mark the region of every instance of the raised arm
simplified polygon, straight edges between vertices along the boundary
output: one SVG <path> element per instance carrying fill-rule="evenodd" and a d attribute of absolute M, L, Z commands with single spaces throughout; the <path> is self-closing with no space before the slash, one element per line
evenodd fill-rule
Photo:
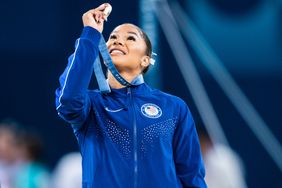
<path fill-rule="evenodd" d="M 108 4 L 101 4 L 98 8 L 90 10 L 84 14 L 82 18 L 84 27 L 80 38 L 76 41 L 74 53 L 70 56 L 68 60 L 68 64 L 65 70 L 61 76 L 59 80 L 60 86 L 56 91 L 56 108 L 60 116 L 65 120 L 73 125 L 81 125 L 86 119 L 90 110 L 90 100 L 87 91 L 93 70 L 93 63 L 99 56 L 98 46 L 102 31 L 105 18 L 103 11 Z"/>

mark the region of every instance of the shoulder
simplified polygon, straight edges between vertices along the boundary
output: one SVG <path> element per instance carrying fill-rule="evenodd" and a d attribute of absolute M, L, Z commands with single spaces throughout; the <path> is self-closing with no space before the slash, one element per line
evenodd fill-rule
<path fill-rule="evenodd" d="M 152 94 L 160 98 L 160 99 L 164 99 L 170 101 L 168 102 L 172 102 L 176 105 L 180 107 L 187 107 L 187 105 L 185 101 L 181 98 L 177 96 L 171 94 L 160 90 L 158 89 L 152 89 Z"/>
<path fill-rule="evenodd" d="M 191 116 L 191 113 L 189 108 L 186 102 L 181 98 L 175 95 L 162 91 L 157 89 L 153 89 L 152 91 L 152 95 L 159 100 L 162 101 L 161 103 L 168 107 L 177 114 L 181 118 L 183 118 L 188 115 L 189 116 Z"/>

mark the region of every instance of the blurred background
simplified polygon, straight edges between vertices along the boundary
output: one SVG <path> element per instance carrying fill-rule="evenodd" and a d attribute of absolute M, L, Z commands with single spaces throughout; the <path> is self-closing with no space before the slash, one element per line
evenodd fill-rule
<path fill-rule="evenodd" d="M 208 177 L 210 179 L 223 181 L 226 174 L 232 174 L 226 179 L 243 182 L 236 187 L 249 187 L 254 188 L 271 187 L 276 188 L 281 187 L 282 181 L 281 165 L 282 111 L 282 0 L 189 0 L 169 1 L 170 11 L 163 4 L 155 5 L 151 3 L 159 3 L 163 1 L 139 0 L 108 1 L 114 9 L 105 26 L 104 35 L 106 39 L 115 26 L 127 22 L 139 25 L 148 33 L 153 43 L 154 51 L 158 54 L 156 65 L 146 74 L 146 79 L 149 84 L 164 91 L 178 96 L 184 99 L 190 108 L 193 115 L 200 135 L 205 163 L 211 174 L 221 173 L 221 177 Z M 78 146 L 70 126 L 57 116 L 55 108 L 55 90 L 58 86 L 58 78 L 65 68 L 68 56 L 74 51 L 74 42 L 80 35 L 83 26 L 81 19 L 83 13 L 90 9 L 98 6 L 105 1 L 75 0 L 56 0 L 40 1 L 31 0 L 27 1 L 0 1 L 0 53 L 1 57 L 0 64 L 0 119 L 2 128 L 0 134 L 0 183 L 4 184 L 9 173 L 14 171 L 14 159 L 4 154 L 10 152 L 17 156 L 25 156 L 20 159 L 39 159 L 41 165 L 35 167 L 40 173 L 42 187 L 56 187 L 44 182 L 53 178 L 53 173 L 57 173 L 60 159 L 67 154 L 78 151 Z M 223 153 L 227 152 L 226 159 L 209 157 L 207 148 L 218 143 L 211 144 L 210 140 L 217 140 L 216 134 L 209 135 L 213 138 L 206 138 L 206 133 L 210 133 L 213 127 L 204 120 L 199 107 L 201 100 L 196 101 L 197 92 L 205 93 L 213 107 L 213 114 L 217 116 L 221 129 L 228 144 L 222 144 L 226 149 L 219 149 L 217 153 L 223 157 Z M 189 54 L 187 62 L 194 67 L 204 90 L 199 90 L 185 80 L 185 76 L 195 74 L 189 69 L 185 72 L 178 65 L 182 58 L 173 53 L 178 50 L 184 50 L 182 54 Z M 249 110 L 242 114 L 236 105 L 248 108 L 238 95 L 231 100 L 226 93 L 227 89 L 233 94 L 241 92 L 249 101 L 257 116 L 253 116 Z M 223 80 L 225 73 L 229 75 L 239 88 L 235 90 L 224 88 L 218 82 Z M 182 34 L 165 29 L 165 25 L 169 27 L 176 26 L 170 18 L 164 15 L 172 11 L 176 22 L 181 21 L 177 28 Z M 212 72 L 205 63 L 215 63 L 225 67 L 225 72 Z M 176 40 L 180 37 L 185 48 L 178 49 L 171 44 Z M 180 6 L 187 19 L 182 19 L 177 13 L 181 13 Z M 213 161 L 220 163 L 225 160 L 226 165 L 221 166 L 215 165 Z M 13 145 L 18 149 L 14 151 L 6 151 Z M 95 79 L 90 87 L 96 87 Z M 26 155 L 27 151 L 31 151 L 32 155 Z M 190 76 L 190 82 L 196 83 Z M 21 175 L 18 181 L 24 181 Z M 215 79 L 215 73 L 220 79 Z M 256 121 L 258 116 L 262 121 Z M 12 167 L 6 166 L 13 163 Z M 196 35 L 191 34 L 196 31 Z"/>

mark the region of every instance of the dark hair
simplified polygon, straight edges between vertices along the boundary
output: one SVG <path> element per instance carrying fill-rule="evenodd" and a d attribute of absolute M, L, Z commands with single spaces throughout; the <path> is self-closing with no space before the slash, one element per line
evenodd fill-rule
<path fill-rule="evenodd" d="M 147 47 L 146 51 L 146 55 L 150 57 L 151 59 L 152 57 L 152 45 L 150 40 L 148 36 L 143 30 L 139 28 L 139 29 L 141 32 L 143 38 Z M 148 70 L 150 66 L 150 63 L 142 72 L 142 74 L 145 74 Z"/>

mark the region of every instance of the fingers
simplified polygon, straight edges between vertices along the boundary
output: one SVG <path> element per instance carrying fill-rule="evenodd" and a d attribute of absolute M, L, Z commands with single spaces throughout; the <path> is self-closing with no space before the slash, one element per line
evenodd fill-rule
<path fill-rule="evenodd" d="M 105 3 L 103 4 L 98 7 L 94 9 L 92 9 L 86 12 L 85 14 L 88 15 L 92 15 L 90 16 L 94 17 L 95 21 L 98 23 L 100 23 L 106 20 L 107 20 L 107 15 L 105 15 L 104 11 L 107 6 L 111 6 L 107 3 Z"/>
<path fill-rule="evenodd" d="M 103 12 L 108 5 L 109 7 L 109 4 L 107 3 L 105 3 L 103 4 L 98 7 L 94 9 L 89 9 L 91 10 L 87 11 L 89 13 L 96 14 L 100 12 L 100 13 L 104 13 Z"/>
<path fill-rule="evenodd" d="M 103 3 L 105 4 L 102 4 L 98 7 L 94 9 L 92 9 L 84 13 L 82 17 L 84 27 L 85 26 L 90 26 L 96 29 L 101 32 L 103 31 L 103 29 L 104 21 L 107 20 L 107 16 L 104 12 L 107 7 L 111 9 L 111 5 L 107 3 Z M 108 12 L 110 12 L 109 10 Z"/>
<path fill-rule="evenodd" d="M 94 14 L 95 21 L 98 23 L 101 23 L 102 21 L 102 14 L 101 13 L 98 13 Z"/>

